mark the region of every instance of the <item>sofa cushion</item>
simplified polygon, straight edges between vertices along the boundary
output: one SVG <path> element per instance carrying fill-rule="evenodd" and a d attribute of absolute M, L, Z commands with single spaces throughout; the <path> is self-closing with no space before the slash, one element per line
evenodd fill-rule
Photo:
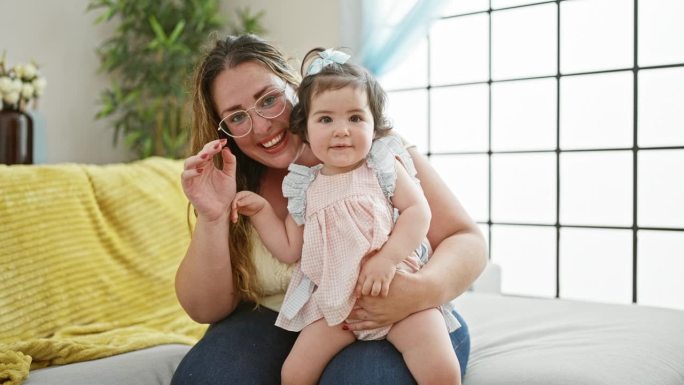
<path fill-rule="evenodd" d="M 684 383 L 684 311 L 636 305 L 607 304 L 555 299 L 530 298 L 478 293 L 465 293 L 454 301 L 456 307 L 468 324 L 472 339 L 471 354 L 463 385 L 601 385 L 680 385 Z"/>
<path fill-rule="evenodd" d="M 39 369 L 31 372 L 24 385 L 72 385 L 76 384 L 99 385 L 168 385 L 178 364 L 190 348 L 188 345 L 163 345 L 95 360 Z"/>
<path fill-rule="evenodd" d="M 0 382 L 20 383 L 31 361 L 31 369 L 93 359 L 163 344 L 174 343 L 193 344 L 206 327 L 195 323 L 181 310 L 176 298 L 173 285 L 175 271 L 188 245 L 190 237 L 186 216 L 187 201 L 180 186 L 181 162 L 156 157 L 127 164 L 100 165 L 80 165 L 0 166 L 0 310 Z"/>

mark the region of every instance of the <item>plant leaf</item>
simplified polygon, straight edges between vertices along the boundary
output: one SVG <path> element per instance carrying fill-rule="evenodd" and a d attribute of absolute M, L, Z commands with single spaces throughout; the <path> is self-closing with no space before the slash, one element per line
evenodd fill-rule
<path fill-rule="evenodd" d="M 168 39 L 169 44 L 170 43 L 174 43 L 176 41 L 183 31 L 185 26 L 185 22 L 184 20 L 180 20 L 176 25 L 174 29 Z"/>
<path fill-rule="evenodd" d="M 162 44 L 166 42 L 167 40 L 167 36 L 158 20 L 157 19 L 154 15 L 151 15 L 148 20 L 151 27 L 155 35 L 155 38 Z"/>
<path fill-rule="evenodd" d="M 116 23 L 111 34 L 96 49 L 100 62 L 100 73 L 106 73 L 110 80 L 109 88 L 100 95 L 96 119 L 110 119 L 114 133 L 113 144 L 119 140 L 139 157 L 158 155 L 173 157 L 186 156 L 190 134 L 190 103 L 189 80 L 200 56 L 197 51 L 205 42 L 212 32 L 222 30 L 230 18 L 222 16 L 220 10 L 221 0 L 88 0 L 88 11 L 96 11 L 99 22 L 110 20 Z M 252 13 L 246 6 L 241 14 L 237 13 L 233 19 L 240 19 L 242 24 L 236 23 L 236 33 L 245 33 L 246 29 L 263 31 L 260 21 L 263 12 Z M 157 132 L 154 128 L 161 110 L 164 117 L 161 122 L 163 129 Z"/>

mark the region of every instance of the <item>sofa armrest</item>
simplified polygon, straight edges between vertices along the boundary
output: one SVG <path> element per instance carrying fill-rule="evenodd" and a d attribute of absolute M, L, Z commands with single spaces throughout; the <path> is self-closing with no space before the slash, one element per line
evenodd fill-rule
<path fill-rule="evenodd" d="M 489 262 L 483 272 L 473 284 L 470 289 L 470 291 L 478 292 L 483 293 L 492 293 L 501 294 L 501 270 L 500 266 L 494 263 Z"/>

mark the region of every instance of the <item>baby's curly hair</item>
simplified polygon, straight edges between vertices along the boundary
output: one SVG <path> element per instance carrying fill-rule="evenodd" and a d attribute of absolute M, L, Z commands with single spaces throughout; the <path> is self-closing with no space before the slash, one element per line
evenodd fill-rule
<path fill-rule="evenodd" d="M 327 64 L 317 73 L 309 75 L 305 73 L 312 60 L 319 56 L 325 49 L 319 47 L 311 50 L 304 57 L 301 70 L 303 78 L 297 91 L 298 103 L 293 107 L 290 118 L 290 131 L 300 137 L 304 142 L 308 143 L 307 132 L 307 122 L 311 106 L 311 99 L 316 95 L 328 90 L 337 90 L 349 86 L 366 90 L 370 110 L 374 120 L 374 137 L 378 138 L 389 134 L 392 127 L 390 122 L 385 115 L 386 94 L 375 78 L 365 69 L 358 65 L 347 62 L 343 64 L 335 63 Z"/>

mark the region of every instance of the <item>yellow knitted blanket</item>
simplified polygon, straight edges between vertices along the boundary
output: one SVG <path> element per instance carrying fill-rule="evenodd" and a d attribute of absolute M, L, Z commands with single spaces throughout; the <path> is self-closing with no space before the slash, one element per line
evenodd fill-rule
<path fill-rule="evenodd" d="M 186 199 L 180 187 L 181 162 L 159 158 L 149 158 L 138 162 L 102 166 L 69 164 L 34 166 L 0 166 L 0 385 L 21 384 L 31 369 L 95 359 L 167 343 L 193 344 L 205 331 L 206 326 L 194 323 L 181 309 L 175 296 L 173 283 L 175 271 L 189 243 L 189 234 L 186 221 Z"/>

